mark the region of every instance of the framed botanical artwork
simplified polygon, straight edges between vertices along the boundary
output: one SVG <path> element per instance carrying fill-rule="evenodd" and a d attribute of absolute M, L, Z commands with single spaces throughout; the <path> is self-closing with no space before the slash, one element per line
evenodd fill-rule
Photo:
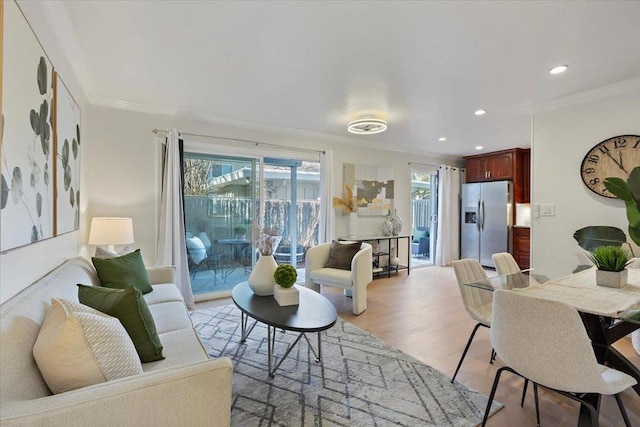
<path fill-rule="evenodd" d="M 77 230 L 79 226 L 80 168 L 80 108 L 65 86 L 58 73 L 54 73 L 54 97 L 55 101 L 54 110 L 54 143 L 56 155 L 55 164 L 56 189 L 55 206 L 55 236 Z"/>
<path fill-rule="evenodd" d="M 12 43 L 4 43 L 2 53 L 2 136 L 0 170 L 1 175 L 0 200 L 0 250 L 4 251 L 36 242 L 53 236 L 54 179 L 53 174 L 53 147 L 51 122 L 53 95 L 52 85 L 53 67 L 47 56 L 16 3 L 12 1 L 3 1 L 2 23 L 3 39 Z"/>

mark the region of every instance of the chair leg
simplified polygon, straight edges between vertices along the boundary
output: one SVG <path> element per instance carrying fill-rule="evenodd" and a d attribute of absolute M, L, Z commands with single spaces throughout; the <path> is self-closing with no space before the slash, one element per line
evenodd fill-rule
<path fill-rule="evenodd" d="M 522 396 L 521 399 L 521 407 L 523 407 L 524 403 L 529 380 L 526 377 L 525 379 Z"/>
<path fill-rule="evenodd" d="M 631 424 L 628 415 L 621 399 L 620 394 L 615 394 L 614 396 L 616 400 L 622 414 L 625 424 L 626 427 L 631 427 Z"/>
<path fill-rule="evenodd" d="M 451 380 L 451 383 L 453 383 L 461 366 L 464 359 L 472 341 L 477 330 L 480 326 L 486 326 L 478 322 L 474 328 L 469 338 L 465 348 L 453 376 Z"/>
<path fill-rule="evenodd" d="M 538 384 L 534 382 L 533 384 L 534 386 L 534 397 L 535 405 L 536 417 L 537 427 L 540 427 L 540 418 L 539 407 L 538 388 Z"/>
<path fill-rule="evenodd" d="M 496 373 L 490 394 L 488 400 L 487 405 L 481 426 L 485 427 L 490 411 L 492 403 L 494 399 L 496 390 L 499 382 L 500 377 L 503 371 L 510 368 L 505 367 L 501 367 Z"/>

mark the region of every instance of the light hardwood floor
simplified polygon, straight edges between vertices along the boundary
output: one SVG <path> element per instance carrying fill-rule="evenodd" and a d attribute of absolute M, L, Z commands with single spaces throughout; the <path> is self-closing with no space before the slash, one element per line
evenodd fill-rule
<path fill-rule="evenodd" d="M 374 280 L 368 287 L 368 309 L 358 317 L 352 314 L 351 299 L 344 297 L 340 289 L 323 286 L 322 293 L 335 304 L 340 317 L 356 325 L 393 346 L 439 370 L 451 377 L 475 323 L 464 310 L 453 270 L 447 267 L 428 267 L 412 270 L 410 275 L 402 274 L 395 278 Z M 523 380 L 506 372 L 503 376 L 495 398 L 506 406 L 489 419 L 488 426 L 535 426 L 535 415 L 532 386 L 529 389 L 524 408 L 519 407 Z M 491 351 L 488 329 L 480 328 L 472 344 L 456 380 L 484 394 L 489 395 L 495 372 L 503 364 L 499 358 L 493 365 L 488 363 Z M 577 426 L 578 412 L 578 403 L 541 388 L 540 392 L 541 422 L 543 426 Z M 602 400 L 600 423 L 602 427 L 620 426 L 624 425 L 614 397 L 606 396 Z M 640 426 L 640 398 L 631 390 L 626 390 L 622 396 L 633 426 Z M 625 338 L 615 346 L 636 365 L 640 365 L 640 357 L 635 354 L 629 340 Z M 230 303 L 230 299 L 197 303 L 198 308 Z"/>

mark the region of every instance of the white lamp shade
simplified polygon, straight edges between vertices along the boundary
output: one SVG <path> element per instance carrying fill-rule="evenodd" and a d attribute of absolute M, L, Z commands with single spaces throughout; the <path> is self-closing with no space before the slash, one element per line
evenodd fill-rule
<path fill-rule="evenodd" d="M 132 222 L 132 218 L 104 217 L 94 217 L 92 220 L 88 243 L 92 245 L 122 245 L 134 243 L 134 238 Z"/>

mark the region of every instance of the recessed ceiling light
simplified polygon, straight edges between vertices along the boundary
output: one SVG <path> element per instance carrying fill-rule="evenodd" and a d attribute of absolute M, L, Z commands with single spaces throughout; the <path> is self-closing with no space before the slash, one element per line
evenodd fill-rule
<path fill-rule="evenodd" d="M 442 137 L 437 140 L 441 142 L 446 141 L 446 137 Z"/>
<path fill-rule="evenodd" d="M 474 112 L 475 115 L 480 116 L 486 114 L 486 111 L 482 109 L 479 109 Z"/>
<path fill-rule="evenodd" d="M 476 146 L 475 149 L 478 150 L 482 150 L 483 148 L 483 146 Z"/>
<path fill-rule="evenodd" d="M 387 129 L 387 122 L 383 120 L 372 118 L 374 117 L 364 117 L 357 120 L 355 120 L 349 123 L 347 128 L 350 133 L 365 135 L 375 134 L 383 132 Z"/>
<path fill-rule="evenodd" d="M 551 69 L 550 69 L 549 73 L 552 74 L 560 74 L 564 72 L 568 69 L 568 66 L 566 65 L 558 65 L 560 66 L 556 66 Z"/>

